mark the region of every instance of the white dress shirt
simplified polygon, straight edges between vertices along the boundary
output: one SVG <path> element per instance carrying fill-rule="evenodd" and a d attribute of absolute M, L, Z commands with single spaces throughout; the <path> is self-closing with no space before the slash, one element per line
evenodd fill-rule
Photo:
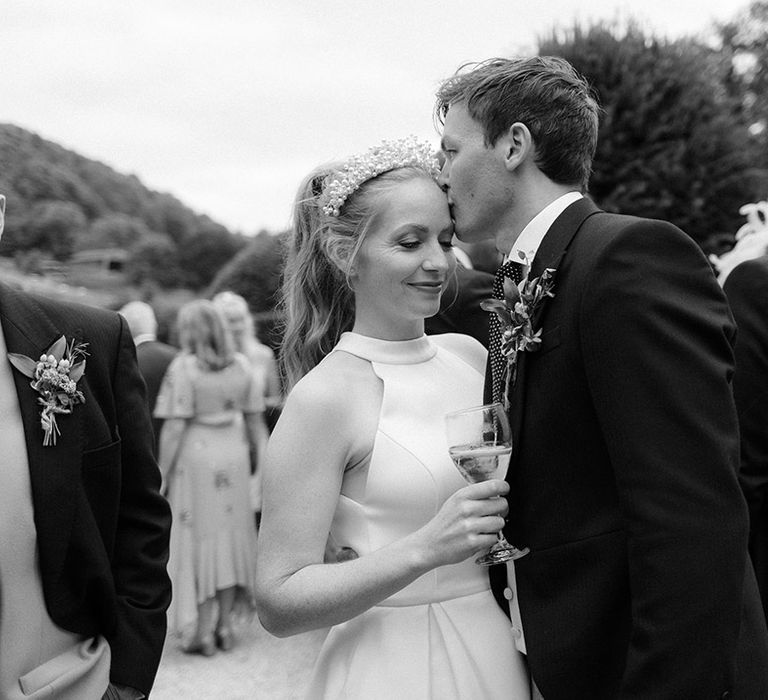
<path fill-rule="evenodd" d="M 531 264 L 545 235 L 554 222 L 569 205 L 583 197 L 578 191 L 571 191 L 557 198 L 538 213 L 525 227 L 513 245 L 505 261 L 512 260 L 520 263 L 520 252 L 525 256 L 526 264 Z"/>
<path fill-rule="evenodd" d="M 526 225 L 506 257 L 505 262 L 512 260 L 516 262 L 523 262 L 519 253 L 523 253 L 525 264 L 531 265 L 544 237 L 554 222 L 569 205 L 582 198 L 580 192 L 572 191 L 559 197 L 544 208 Z M 515 633 L 520 635 L 516 637 L 516 647 L 522 653 L 527 653 L 519 605 L 517 598 L 517 590 L 514 567 L 514 562 L 507 562 L 507 576 L 508 584 L 503 593 L 509 604 L 510 616 Z M 526 543 L 516 543 L 522 547 Z"/>

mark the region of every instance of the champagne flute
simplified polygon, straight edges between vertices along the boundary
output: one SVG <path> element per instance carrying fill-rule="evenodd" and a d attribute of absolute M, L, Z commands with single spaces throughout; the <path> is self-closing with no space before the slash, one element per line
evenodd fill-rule
<path fill-rule="evenodd" d="M 469 483 L 476 483 L 495 478 L 504 478 L 510 460 L 512 449 L 511 431 L 505 410 L 500 402 L 451 412 L 445 416 L 449 453 L 460 473 Z M 488 553 L 476 559 L 476 563 L 482 565 L 492 565 L 520 558 L 529 552 L 528 547 L 521 550 L 508 542 L 500 530 L 497 541 Z"/>

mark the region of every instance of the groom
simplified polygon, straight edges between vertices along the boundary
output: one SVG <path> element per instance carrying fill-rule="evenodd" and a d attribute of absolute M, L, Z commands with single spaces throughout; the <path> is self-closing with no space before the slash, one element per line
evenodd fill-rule
<path fill-rule="evenodd" d="M 132 340 L 124 320 L 116 313 L 29 295 L 0 283 L 0 698 L 7 700 L 42 697 L 64 700 L 134 700 L 148 695 L 160 660 L 171 591 L 166 569 L 170 516 L 167 502 L 159 495 L 160 474 L 152 454 L 152 430 Z M 45 353 L 46 371 L 34 373 Z M 0 233 L 4 200 L 0 194 Z"/>
<path fill-rule="evenodd" d="M 746 556 L 747 513 L 737 480 L 740 442 L 731 390 L 734 327 L 725 300 L 702 253 L 689 237 L 669 223 L 605 213 L 584 196 L 597 138 L 599 109 L 583 79 L 563 59 L 538 57 L 524 60 L 493 59 L 456 74 L 439 88 L 436 110 L 443 123 L 441 182 L 446 190 L 459 239 L 470 242 L 492 237 L 508 261 L 528 260 L 530 281 L 552 268 L 554 297 L 543 300 L 533 314 L 533 331 L 542 330 L 537 351 L 501 352 L 498 342 L 490 348 L 489 391 L 508 403 L 516 447 L 507 477 L 511 487 L 507 540 L 532 551 L 514 564 L 516 585 L 494 582 L 498 599 L 510 601 L 514 619 L 519 615 L 532 678 L 545 700 L 617 698 L 768 698 L 768 640 L 753 573 Z M 528 270 L 519 265 L 507 271 L 513 277 Z M 505 384 L 512 362 L 516 381 Z M 515 299 L 507 281 L 506 296 Z"/>

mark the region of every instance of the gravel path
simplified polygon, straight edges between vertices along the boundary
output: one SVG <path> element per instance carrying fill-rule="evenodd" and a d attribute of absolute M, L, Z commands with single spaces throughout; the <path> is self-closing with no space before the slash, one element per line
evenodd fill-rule
<path fill-rule="evenodd" d="M 167 640 L 154 687 L 150 700 L 195 700 L 204 698 L 208 700 L 296 700 L 301 697 L 317 652 L 325 632 L 312 632 L 285 639 L 278 639 L 268 634 L 256 620 L 235 627 L 236 645 L 230 652 L 219 652 L 211 657 L 183 654 L 179 640 L 171 638 Z"/>

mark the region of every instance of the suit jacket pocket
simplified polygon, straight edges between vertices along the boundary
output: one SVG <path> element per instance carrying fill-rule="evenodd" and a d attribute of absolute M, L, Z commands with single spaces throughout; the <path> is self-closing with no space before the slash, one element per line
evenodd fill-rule
<path fill-rule="evenodd" d="M 556 348 L 561 344 L 561 339 L 560 326 L 556 326 L 550 329 L 544 328 L 541 337 L 541 345 L 535 354 L 539 356 L 543 355 Z"/>
<path fill-rule="evenodd" d="M 100 698 L 109 683 L 110 651 L 107 641 L 102 637 L 84 640 L 18 678 L 24 696 L 35 699 L 52 697 L 64 699 Z"/>
<path fill-rule="evenodd" d="M 109 445 L 82 453 L 81 474 L 83 486 L 90 510 L 94 518 L 106 550 L 111 559 L 120 498 L 121 476 L 121 441 L 117 440 Z"/>

